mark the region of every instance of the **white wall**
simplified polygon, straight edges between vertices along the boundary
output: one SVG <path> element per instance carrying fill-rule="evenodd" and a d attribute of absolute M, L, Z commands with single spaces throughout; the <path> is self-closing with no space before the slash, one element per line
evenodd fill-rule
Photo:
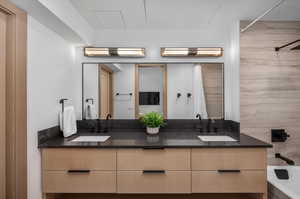
<path fill-rule="evenodd" d="M 193 64 L 167 64 L 168 78 L 168 119 L 181 119 L 185 118 L 188 119 L 195 118 L 194 111 L 194 102 L 193 81 Z M 191 93 L 192 95 L 189 99 L 187 96 L 187 93 Z M 181 97 L 177 98 L 177 93 L 181 93 Z"/>
<path fill-rule="evenodd" d="M 74 66 L 74 52 L 71 45 L 55 33 L 47 28 L 31 17 L 29 15 L 28 20 L 28 52 L 27 75 L 27 106 L 28 110 L 27 114 L 28 134 L 27 138 L 28 170 L 28 199 L 41 199 L 41 156 L 40 151 L 37 147 L 37 131 L 58 125 L 58 113 L 61 107 L 58 101 L 61 98 L 65 98 L 74 99 L 74 86 L 72 74 Z"/>

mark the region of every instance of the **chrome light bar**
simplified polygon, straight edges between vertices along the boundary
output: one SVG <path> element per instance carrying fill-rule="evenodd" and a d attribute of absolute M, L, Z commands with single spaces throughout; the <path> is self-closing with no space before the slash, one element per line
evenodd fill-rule
<path fill-rule="evenodd" d="M 118 48 L 112 47 L 114 48 L 104 47 L 85 47 L 84 50 L 84 55 L 88 57 L 107 57 L 111 56 L 128 57 L 144 57 L 145 55 L 145 48 Z"/>
<path fill-rule="evenodd" d="M 223 55 L 223 48 L 217 47 L 213 47 L 205 48 L 201 47 L 197 48 L 190 48 L 186 47 L 180 48 L 167 47 L 163 47 L 162 49 L 161 47 L 161 56 L 164 57 L 219 57 Z"/>

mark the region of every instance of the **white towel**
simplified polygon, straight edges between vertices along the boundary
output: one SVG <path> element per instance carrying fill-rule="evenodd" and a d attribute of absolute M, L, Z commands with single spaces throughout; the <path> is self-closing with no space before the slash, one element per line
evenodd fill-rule
<path fill-rule="evenodd" d="M 85 119 L 97 119 L 96 114 L 96 109 L 94 104 L 87 104 L 86 107 L 86 112 L 85 110 L 86 115 Z"/>
<path fill-rule="evenodd" d="M 64 137 L 68 137 L 76 133 L 77 131 L 76 119 L 74 107 L 73 106 L 69 106 L 64 108 L 64 112 L 62 116 L 62 112 L 61 110 L 59 115 L 60 117 L 60 128 L 63 133 Z"/>

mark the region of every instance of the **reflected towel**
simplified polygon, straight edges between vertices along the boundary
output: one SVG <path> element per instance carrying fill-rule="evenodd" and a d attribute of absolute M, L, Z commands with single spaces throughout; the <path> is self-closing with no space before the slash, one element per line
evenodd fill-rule
<path fill-rule="evenodd" d="M 64 137 L 68 137 L 76 133 L 77 131 L 76 120 L 75 111 L 73 106 L 67 106 L 69 107 L 65 107 L 64 110 L 63 115 L 61 110 L 60 112 L 60 128 L 63 133 Z"/>
<path fill-rule="evenodd" d="M 96 113 L 96 109 L 94 104 L 87 104 L 85 114 L 86 112 L 86 117 L 84 118 L 89 119 L 97 119 Z"/>

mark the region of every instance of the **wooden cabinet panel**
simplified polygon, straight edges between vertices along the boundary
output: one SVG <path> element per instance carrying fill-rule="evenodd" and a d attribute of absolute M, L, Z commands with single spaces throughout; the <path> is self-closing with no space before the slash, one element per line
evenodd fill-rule
<path fill-rule="evenodd" d="M 164 149 L 160 150 L 160 149 L 156 150 L 132 149 L 119 149 L 117 155 L 117 170 L 145 170 L 149 169 L 176 170 L 190 170 L 190 149 Z"/>
<path fill-rule="evenodd" d="M 263 171 L 256 171 L 243 170 L 239 172 L 227 173 L 220 173 L 217 171 L 192 171 L 192 193 L 265 193 L 267 184 L 266 177 L 266 172 L 262 170 Z"/>
<path fill-rule="evenodd" d="M 43 174 L 43 192 L 46 193 L 116 193 L 116 171 L 92 171 L 88 173 L 70 173 L 67 171 L 44 171 Z"/>
<path fill-rule="evenodd" d="M 220 149 L 192 149 L 191 158 L 192 170 L 208 170 L 231 169 L 244 169 L 253 170 L 262 169 L 262 170 L 266 169 L 267 163 L 267 156 L 266 149 L 254 148 L 243 148 L 235 149 L 229 148 L 224 148 Z"/>
<path fill-rule="evenodd" d="M 191 171 L 167 171 L 164 173 L 143 173 L 143 171 L 117 171 L 117 192 L 120 193 L 191 193 Z"/>
<path fill-rule="evenodd" d="M 102 150 L 96 149 L 43 149 L 42 154 L 42 158 L 43 170 L 63 170 L 78 169 L 101 170 L 116 170 L 116 150 L 112 149 L 100 149 Z"/>

